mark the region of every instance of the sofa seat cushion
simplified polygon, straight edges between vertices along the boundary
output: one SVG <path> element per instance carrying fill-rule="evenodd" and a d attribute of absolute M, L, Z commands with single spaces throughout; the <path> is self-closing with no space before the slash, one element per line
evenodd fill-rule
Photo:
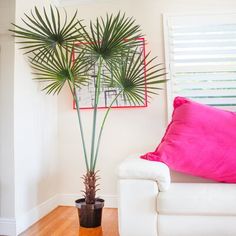
<path fill-rule="evenodd" d="M 168 191 L 159 193 L 157 199 L 157 211 L 159 214 L 178 215 L 229 215 L 236 216 L 236 184 L 229 184 L 207 183 L 172 183 Z"/>

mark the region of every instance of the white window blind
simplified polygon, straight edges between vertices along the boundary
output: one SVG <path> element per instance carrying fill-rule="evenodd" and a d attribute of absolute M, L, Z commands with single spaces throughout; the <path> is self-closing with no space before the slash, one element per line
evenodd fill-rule
<path fill-rule="evenodd" d="M 169 67 L 168 76 L 170 80 L 168 87 L 169 115 L 171 114 L 172 106 L 172 102 L 175 96 L 184 96 L 196 101 L 206 104 L 234 111 L 236 110 L 236 14 L 211 14 L 213 15 L 169 16 L 164 17 L 165 40 L 166 63 Z"/>

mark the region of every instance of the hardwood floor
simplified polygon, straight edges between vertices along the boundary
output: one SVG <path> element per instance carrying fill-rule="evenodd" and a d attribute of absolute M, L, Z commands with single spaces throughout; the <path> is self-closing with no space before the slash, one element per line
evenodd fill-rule
<path fill-rule="evenodd" d="M 78 222 L 78 218 L 77 209 L 74 207 L 59 206 L 49 214 L 33 225 L 19 236 L 119 236 L 118 231 L 118 222 L 117 209 L 105 208 L 103 211 L 102 227 L 99 227 L 94 229 L 90 229 L 79 227 Z"/>

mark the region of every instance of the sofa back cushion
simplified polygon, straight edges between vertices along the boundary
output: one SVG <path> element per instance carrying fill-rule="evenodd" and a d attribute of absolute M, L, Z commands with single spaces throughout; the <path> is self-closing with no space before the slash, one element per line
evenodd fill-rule
<path fill-rule="evenodd" d="M 173 170 L 222 182 L 236 183 L 236 113 L 222 110 L 195 102 L 182 97 L 176 97 L 174 101 L 174 109 L 171 121 L 161 142 L 154 152 L 150 152 L 140 157 L 152 161 L 159 161 L 165 163 Z"/>

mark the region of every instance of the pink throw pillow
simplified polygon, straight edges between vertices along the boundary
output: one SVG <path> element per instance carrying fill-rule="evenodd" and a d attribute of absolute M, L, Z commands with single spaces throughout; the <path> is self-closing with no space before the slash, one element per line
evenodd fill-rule
<path fill-rule="evenodd" d="M 174 110 L 171 121 L 161 142 L 155 151 L 145 154 L 141 158 L 153 161 L 159 161 L 165 163 L 173 170 L 222 182 L 236 183 L 236 113 L 222 110 L 195 102 L 182 97 L 176 97 L 174 101 Z"/>

